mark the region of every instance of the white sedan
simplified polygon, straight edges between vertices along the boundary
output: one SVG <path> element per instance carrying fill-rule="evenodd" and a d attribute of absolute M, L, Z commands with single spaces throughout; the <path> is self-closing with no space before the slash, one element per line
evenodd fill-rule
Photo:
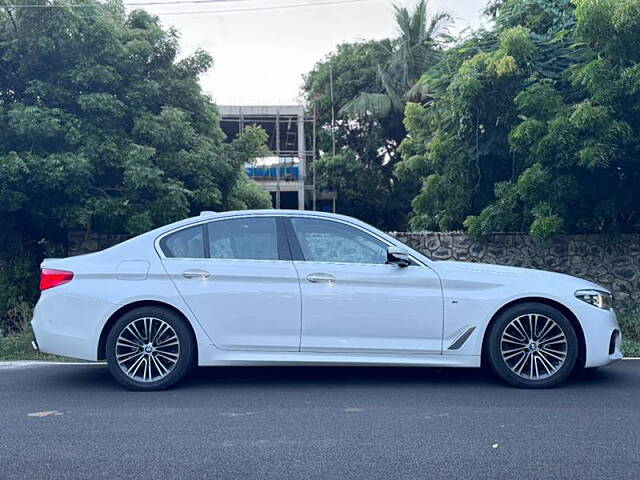
<path fill-rule="evenodd" d="M 271 210 L 218 213 L 209 212 L 152 231 L 100 252 L 70 258 L 45 260 L 42 265 L 41 294 L 32 323 L 36 339 L 34 346 L 43 352 L 94 361 L 105 359 L 114 378 L 129 389 L 154 390 L 170 387 L 196 365 L 278 365 L 313 364 L 478 367 L 489 364 L 502 379 L 515 386 L 533 388 L 550 387 L 563 381 L 576 368 L 603 366 L 621 358 L 621 336 L 610 293 L 599 285 L 566 275 L 519 268 L 449 261 L 433 261 L 381 231 L 352 218 L 316 212 Z"/>

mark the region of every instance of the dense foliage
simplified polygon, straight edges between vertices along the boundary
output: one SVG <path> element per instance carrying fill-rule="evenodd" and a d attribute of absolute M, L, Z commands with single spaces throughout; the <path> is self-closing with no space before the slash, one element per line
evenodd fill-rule
<path fill-rule="evenodd" d="M 471 232 L 482 234 L 490 231 L 527 230 L 536 235 L 545 237 L 561 230 L 573 232 L 634 232 L 640 228 L 640 174 L 636 157 L 640 147 L 639 86 L 640 50 L 637 46 L 640 21 L 640 2 L 636 0 L 577 0 L 575 12 L 568 5 L 564 8 L 566 25 L 558 21 L 545 23 L 547 42 L 535 46 L 533 66 L 538 67 L 512 99 L 518 119 L 508 133 L 509 149 L 514 159 L 514 171 L 512 180 L 495 185 L 495 199 L 479 215 L 470 217 L 464 222 Z M 574 51 L 567 56 L 571 61 L 558 78 L 544 72 L 545 65 L 557 58 L 554 54 L 558 44 L 571 41 Z M 528 37 L 535 41 L 536 32 L 534 23 Z"/>
<path fill-rule="evenodd" d="M 640 0 L 492 0 L 485 11 L 493 20 L 491 29 L 463 33 L 456 41 L 424 43 L 431 48 L 419 79 L 414 78 L 402 96 L 404 106 L 403 130 L 393 108 L 381 109 L 395 102 L 382 102 L 384 95 L 395 90 L 382 88 L 376 45 L 342 45 L 309 75 L 305 89 L 311 106 L 316 108 L 327 133 L 328 84 L 320 80 L 329 65 L 333 65 L 335 101 L 341 114 L 335 130 L 362 128 L 370 118 L 376 135 L 364 135 L 374 145 L 392 146 L 392 155 L 372 147 L 365 155 L 360 145 L 367 142 L 338 135 L 339 159 L 329 161 L 332 184 L 356 193 L 360 206 L 337 204 L 342 211 L 367 210 L 361 217 L 377 219 L 392 204 L 394 219 L 403 219 L 406 212 L 410 229 L 452 230 L 464 228 L 476 235 L 502 231 L 527 232 L 545 238 L 557 232 L 638 232 L 640 228 L 640 177 L 636 156 L 639 152 L 640 48 Z M 380 189 L 372 189 L 368 199 L 361 199 L 364 176 L 354 177 L 354 164 L 371 162 L 375 158 L 383 185 L 390 185 L 389 200 L 374 198 Z M 364 106 L 372 115 L 354 117 L 354 104 Z M 388 42 L 406 43 L 406 34 Z M 341 178 L 339 161 L 346 165 Z M 425 13 L 423 31 L 429 31 Z"/>
<path fill-rule="evenodd" d="M 216 108 L 201 91 L 197 78 L 213 64 L 209 55 L 201 51 L 180 60 L 177 32 L 161 28 L 157 19 L 140 10 L 127 15 L 120 1 L 83 8 L 0 9 L 0 231 L 0 274 L 0 318 L 5 317 L 5 328 L 13 317 L 20 317 L 21 301 L 33 301 L 39 260 L 44 256 L 64 255 L 67 233 L 71 230 L 102 233 L 135 234 L 203 210 L 270 206 L 270 198 L 247 179 L 241 168 L 246 160 L 262 152 L 266 138 L 263 130 L 249 129 L 231 143 L 224 143 Z"/>
<path fill-rule="evenodd" d="M 423 89 L 416 84 L 424 70 L 435 64 L 438 60 L 450 17 L 444 13 L 428 14 L 426 1 L 419 0 L 414 9 L 395 7 L 395 14 L 398 36 L 391 39 L 338 45 L 337 50 L 318 63 L 306 77 L 303 89 L 310 110 L 316 113 L 319 127 L 319 148 L 324 155 L 317 164 L 319 188 L 335 191 L 340 212 L 353 215 L 387 229 L 398 229 L 404 227 L 406 212 L 403 206 L 410 202 L 412 189 L 400 184 L 393 174 L 394 167 L 398 160 L 397 149 L 406 132 L 402 121 L 407 100 L 423 98 Z"/>

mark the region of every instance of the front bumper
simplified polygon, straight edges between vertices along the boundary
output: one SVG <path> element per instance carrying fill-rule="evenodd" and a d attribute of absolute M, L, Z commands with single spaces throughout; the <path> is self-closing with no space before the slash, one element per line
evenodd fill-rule
<path fill-rule="evenodd" d="M 622 341 L 622 337 L 616 315 L 613 310 L 602 310 L 578 300 L 573 307 L 574 312 L 579 320 L 583 330 L 586 350 L 585 367 L 598 367 L 607 365 L 623 358 L 621 347 Z"/>

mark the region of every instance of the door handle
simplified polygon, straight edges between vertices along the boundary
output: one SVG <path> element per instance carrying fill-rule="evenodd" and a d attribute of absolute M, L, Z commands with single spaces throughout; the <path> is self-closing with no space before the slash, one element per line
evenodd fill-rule
<path fill-rule="evenodd" d="M 335 277 L 329 274 L 325 273 L 311 273 L 306 277 L 307 281 L 311 282 L 312 283 L 318 283 L 322 282 L 327 283 L 333 283 L 336 281 Z"/>
<path fill-rule="evenodd" d="M 186 279 L 199 278 L 205 280 L 203 279 L 208 279 L 211 275 L 209 272 L 202 270 L 187 270 L 182 273 L 182 276 Z"/>

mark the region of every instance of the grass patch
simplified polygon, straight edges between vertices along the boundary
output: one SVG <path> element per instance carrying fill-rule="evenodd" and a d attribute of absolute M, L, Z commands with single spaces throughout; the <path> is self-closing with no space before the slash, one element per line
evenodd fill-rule
<path fill-rule="evenodd" d="M 618 319 L 620 324 L 623 338 L 622 349 L 625 356 L 630 357 L 640 357 L 640 313 L 623 312 L 618 315 Z"/>
<path fill-rule="evenodd" d="M 640 341 L 633 339 L 627 339 L 623 337 L 622 348 L 625 357 L 640 357 Z"/>
<path fill-rule="evenodd" d="M 33 308 L 31 304 L 20 297 L 13 302 L 11 307 L 6 311 L 7 315 L 2 322 L 4 326 L 4 334 L 0 330 L 0 361 L 26 360 L 49 361 L 74 361 L 73 359 L 42 353 L 34 350 L 31 343 L 34 339 L 34 335 L 30 323 L 33 316 Z"/>
<path fill-rule="evenodd" d="M 73 361 L 73 359 L 46 354 L 35 351 L 32 347 L 31 342 L 34 338 L 30 326 L 26 331 L 8 336 L 4 337 L 0 335 L 0 361 L 23 360 L 56 361 Z"/>

